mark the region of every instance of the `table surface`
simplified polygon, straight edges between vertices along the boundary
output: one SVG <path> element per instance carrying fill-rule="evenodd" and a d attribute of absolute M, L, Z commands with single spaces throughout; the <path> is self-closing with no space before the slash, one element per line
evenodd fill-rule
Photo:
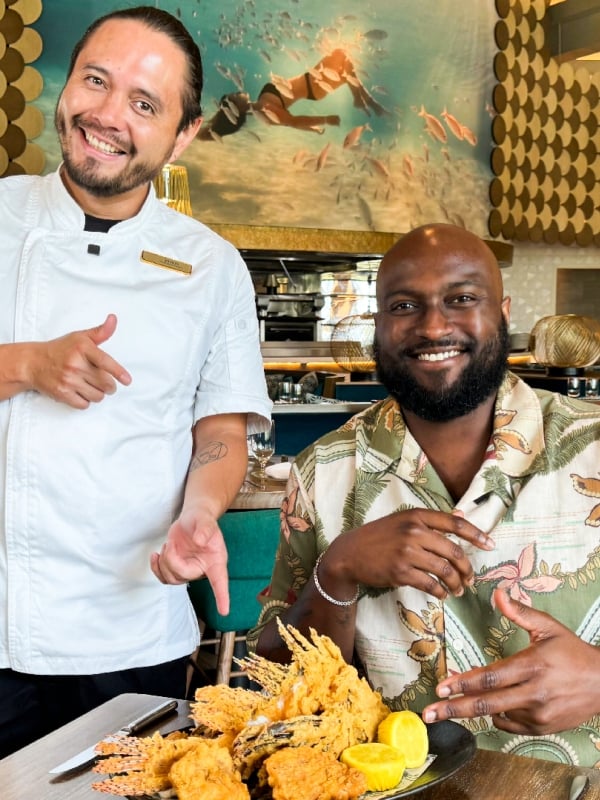
<path fill-rule="evenodd" d="M 258 467 L 256 463 L 252 458 L 249 463 L 245 481 L 230 506 L 230 510 L 270 509 L 280 508 L 285 496 L 286 481 L 267 480 L 265 489 L 261 489 L 254 474 Z M 276 459 L 269 463 L 275 463 Z"/>
<path fill-rule="evenodd" d="M 102 777 L 89 770 L 67 779 L 52 778 L 47 772 L 50 768 L 120 727 L 133 718 L 153 708 L 162 698 L 147 695 L 123 694 L 12 755 L 0 761 L 0 795 L 3 800 L 100 800 L 103 795 L 91 789 L 91 784 Z M 594 781 L 585 794 L 585 800 L 600 800 L 600 775 L 598 771 L 488 751 L 478 750 L 472 760 L 447 780 L 416 795 L 420 800 L 496 800 L 540 798 L 544 800 L 568 800 L 570 783 L 575 775 L 581 773 L 593 775 Z M 179 704 L 177 714 L 165 719 L 158 728 L 148 728 L 144 736 L 157 729 L 165 733 L 187 722 L 190 704 L 182 700 Z"/>

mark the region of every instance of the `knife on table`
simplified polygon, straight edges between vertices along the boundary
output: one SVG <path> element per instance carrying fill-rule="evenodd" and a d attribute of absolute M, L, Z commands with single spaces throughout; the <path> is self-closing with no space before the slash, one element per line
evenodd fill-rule
<path fill-rule="evenodd" d="M 117 731 L 105 737 L 100 741 L 110 741 L 120 737 L 133 735 L 175 710 L 179 704 L 176 699 L 163 702 L 151 710 L 129 722 Z M 49 770 L 49 774 L 60 775 L 82 769 L 93 764 L 97 757 L 96 748 L 97 742 L 67 760 Z"/>

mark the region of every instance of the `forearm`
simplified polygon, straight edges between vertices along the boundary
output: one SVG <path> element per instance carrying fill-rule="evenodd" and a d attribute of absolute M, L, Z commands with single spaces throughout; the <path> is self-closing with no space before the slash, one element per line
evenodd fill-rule
<path fill-rule="evenodd" d="M 194 429 L 194 444 L 191 462 L 186 481 L 182 513 L 199 506 L 216 520 L 228 509 L 239 490 L 246 474 L 247 462 L 246 414 L 224 414 L 204 418 L 197 423 Z"/>
<path fill-rule="evenodd" d="M 310 636 L 310 628 L 314 629 L 321 635 L 325 635 L 332 639 L 339 647 L 345 660 L 350 663 L 352 659 L 355 638 L 356 604 L 357 589 L 356 585 L 343 587 L 338 583 L 333 582 L 327 572 L 325 562 L 318 565 L 318 582 L 321 588 L 319 593 L 313 573 L 305 585 L 296 602 L 278 617 L 286 625 L 291 625 L 306 636 Z M 257 653 L 273 661 L 288 663 L 291 655 L 279 633 L 276 618 L 267 623 L 260 633 L 257 643 Z M 324 595 L 330 595 L 328 600 Z"/>
<path fill-rule="evenodd" d="M 36 343 L 13 343 L 0 345 L 0 401 L 12 398 L 18 394 L 32 389 L 29 366 L 34 350 L 37 345 Z"/>

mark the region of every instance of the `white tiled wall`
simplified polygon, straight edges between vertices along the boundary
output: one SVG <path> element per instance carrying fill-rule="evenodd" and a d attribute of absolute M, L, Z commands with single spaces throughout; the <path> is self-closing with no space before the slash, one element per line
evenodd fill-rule
<path fill-rule="evenodd" d="M 557 268 L 600 269 L 600 250 L 593 248 L 566 247 L 561 245 L 543 245 L 514 243 L 513 265 L 503 270 L 505 293 L 512 297 L 511 310 L 511 332 L 528 332 L 539 318 L 556 313 L 556 272 Z M 597 316 L 600 320 L 600 308 Z"/>

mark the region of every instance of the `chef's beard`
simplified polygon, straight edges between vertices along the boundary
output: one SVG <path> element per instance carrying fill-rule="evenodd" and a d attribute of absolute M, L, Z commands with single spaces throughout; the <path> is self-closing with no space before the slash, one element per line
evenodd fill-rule
<path fill-rule="evenodd" d="M 56 110 L 55 117 L 56 128 L 60 139 L 64 170 L 73 183 L 95 197 L 101 198 L 114 197 L 150 183 L 160 172 L 168 156 L 170 151 L 163 153 L 160 159 L 155 159 L 151 162 L 131 160 L 119 173 L 109 175 L 103 174 L 101 166 L 92 158 L 85 159 L 82 163 L 76 163 L 72 157 L 69 146 L 67 122 L 59 103 Z M 71 122 L 71 130 L 76 131 L 83 117 L 76 115 Z M 130 149 L 130 155 L 135 159 L 136 152 L 132 145 L 127 145 Z M 88 130 L 94 131 L 94 127 L 88 124 Z M 97 133 L 101 136 L 102 132 L 98 130 Z"/>
<path fill-rule="evenodd" d="M 510 337 L 506 320 L 502 317 L 496 334 L 483 345 L 479 353 L 475 354 L 477 342 L 471 339 L 461 343 L 461 349 L 471 353 L 470 361 L 461 374 L 452 384 L 442 383 L 434 389 L 423 386 L 415 378 L 407 366 L 412 358 L 404 351 L 395 354 L 383 353 L 375 337 L 374 352 L 378 378 L 399 405 L 422 419 L 434 422 L 446 422 L 469 414 L 497 391 L 503 380 L 507 370 L 507 360 L 510 350 Z M 428 346 L 438 348 L 451 349 L 446 341 L 421 343 L 420 351 L 426 350 Z"/>

